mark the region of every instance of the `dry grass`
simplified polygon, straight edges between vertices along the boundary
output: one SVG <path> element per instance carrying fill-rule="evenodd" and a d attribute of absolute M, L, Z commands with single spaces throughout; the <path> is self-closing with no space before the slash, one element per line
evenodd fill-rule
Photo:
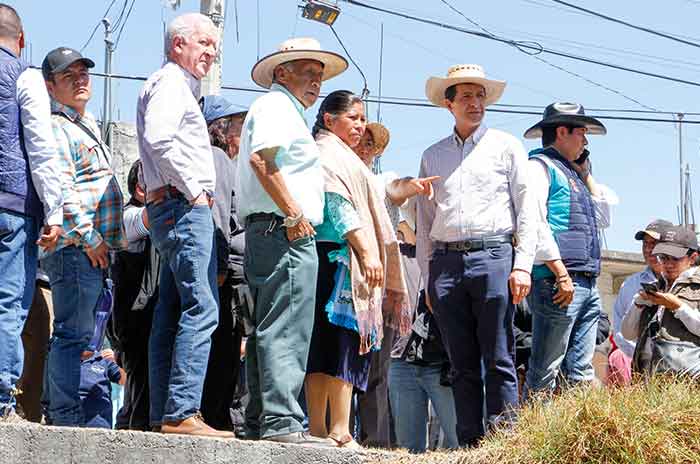
<path fill-rule="evenodd" d="M 561 464 L 596 463 L 700 463 L 700 385 L 689 380 L 657 377 L 647 382 L 636 382 L 633 386 L 621 389 L 574 388 L 552 399 L 540 398 L 522 409 L 518 422 L 512 430 L 503 430 L 494 434 L 477 450 L 446 453 L 429 453 L 421 456 L 400 454 L 391 460 L 382 462 L 395 464 L 480 463 L 517 464 L 526 463 Z"/>

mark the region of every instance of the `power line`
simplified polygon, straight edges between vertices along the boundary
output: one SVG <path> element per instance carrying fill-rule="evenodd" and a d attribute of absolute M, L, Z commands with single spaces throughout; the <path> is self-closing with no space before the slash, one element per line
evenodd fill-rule
<path fill-rule="evenodd" d="M 609 16 L 562 0 L 549 0 L 555 3 L 563 5 L 576 10 L 584 12 L 590 15 L 598 17 L 614 23 L 620 24 L 633 29 L 645 32 L 664 38 L 688 45 L 695 47 L 700 48 L 700 44 L 679 38 L 675 36 L 668 34 L 642 26 L 635 25 L 626 21 Z"/>
<path fill-rule="evenodd" d="M 115 51 L 120 41 L 121 36 L 124 29 L 132 12 L 136 0 L 132 0 L 131 4 L 125 17 L 118 32 L 116 40 L 114 44 L 114 49 Z"/>
<path fill-rule="evenodd" d="M 645 104 L 634 98 L 627 95 L 620 91 L 600 83 L 549 61 L 539 56 L 525 52 L 520 47 L 515 46 L 516 49 L 553 68 L 568 74 L 603 89 L 615 94 L 649 110 L 654 110 L 656 109 Z M 499 38 L 497 36 L 482 26 L 477 22 L 471 19 L 452 5 L 446 0 L 439 0 L 453 11 L 458 14 L 470 23 L 476 26 L 489 35 L 494 38 Z M 536 44 L 541 47 L 540 43 Z"/>
<path fill-rule="evenodd" d="M 118 17 L 113 26 L 114 31 L 115 30 L 120 26 L 128 5 L 128 0 L 124 0 L 124 2 L 122 6 L 122 8 Z"/>
<path fill-rule="evenodd" d="M 426 100 L 416 99 L 410 99 L 403 97 L 385 97 L 380 99 L 375 97 L 370 97 L 366 100 L 371 103 L 380 103 L 384 105 L 388 105 L 440 109 Z M 509 107 L 514 108 L 542 108 L 545 106 L 533 105 L 517 105 L 495 104 L 486 109 L 487 112 L 511 114 L 518 114 L 542 116 L 542 111 L 528 111 L 517 109 L 505 109 Z M 668 123 L 677 124 L 678 121 L 674 119 L 652 118 L 647 118 L 591 114 L 591 116 L 600 119 L 660 123 Z M 247 87 L 227 85 L 222 85 L 221 89 L 250 93 L 267 93 L 269 90 Z M 146 81 L 148 77 L 118 74 L 111 74 L 110 77 L 114 79 L 120 79 L 136 81 Z M 608 112 L 627 112 L 650 113 L 640 110 L 589 109 L 589 111 Z M 700 125 L 700 120 L 691 120 L 683 119 L 683 124 Z M 90 72 L 90 75 L 98 77 L 107 77 L 107 74 L 99 72 Z M 700 113 L 680 112 L 686 115 L 691 115 L 700 116 Z M 667 114 L 672 115 L 678 113 L 668 112 L 660 112 L 660 114 Z M 320 96 L 325 97 L 327 93 L 321 93 Z M 500 108 L 492 108 L 497 105 Z"/>
<path fill-rule="evenodd" d="M 84 51 L 94 37 L 95 34 L 99 27 L 102 23 L 102 18 L 105 18 L 109 12 L 116 1 L 117 0 L 112 0 L 110 4 L 105 12 L 95 26 L 92 31 L 89 37 L 83 46 L 80 50 L 81 54 Z"/>
<path fill-rule="evenodd" d="M 371 5 L 355 0 L 341 0 L 352 5 L 382 12 L 391 15 L 463 33 L 504 43 L 524 49 L 532 50 L 534 54 L 545 53 L 570 59 L 628 72 L 649 77 L 700 87 L 700 83 L 683 79 L 624 66 L 597 60 L 583 56 L 570 54 L 540 46 L 536 46 L 531 43 L 489 36 L 488 34 L 455 26 L 424 18 L 414 16 L 383 8 Z"/>
<path fill-rule="evenodd" d="M 363 100 L 368 94 L 369 96 L 369 91 L 368 87 L 367 80 L 362 70 L 355 61 L 345 46 L 337 33 L 332 25 L 330 25 L 330 29 L 345 52 L 348 57 L 355 67 L 359 72 L 363 80 L 363 85 L 362 96 Z"/>

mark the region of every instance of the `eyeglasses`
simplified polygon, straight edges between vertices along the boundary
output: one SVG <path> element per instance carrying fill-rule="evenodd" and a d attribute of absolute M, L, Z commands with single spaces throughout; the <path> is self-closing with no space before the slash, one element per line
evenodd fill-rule
<path fill-rule="evenodd" d="M 657 260 L 662 263 L 672 262 L 673 263 L 677 263 L 687 257 L 686 255 L 677 258 L 669 255 L 663 254 L 660 254 L 656 255 Z"/>

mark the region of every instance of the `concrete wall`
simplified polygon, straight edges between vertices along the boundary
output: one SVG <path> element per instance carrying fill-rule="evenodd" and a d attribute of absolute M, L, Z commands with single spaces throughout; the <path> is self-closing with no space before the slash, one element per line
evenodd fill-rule
<path fill-rule="evenodd" d="M 136 135 L 136 128 L 134 123 L 118 122 L 112 126 L 113 136 L 113 142 L 111 150 L 113 159 L 112 166 L 118 180 L 124 196 L 124 201 L 128 201 L 129 197 L 127 186 L 127 179 L 128 173 L 132 164 L 139 156 Z"/>
<path fill-rule="evenodd" d="M 377 452 L 356 452 L 334 448 L 316 448 L 260 442 L 200 438 L 152 433 L 90 429 L 48 427 L 34 424 L 4 424 L 0 421 L 0 463 L 5 464 L 270 464 L 327 464 L 331 463 L 346 464 L 360 464 L 393 461 L 396 454 Z"/>
<path fill-rule="evenodd" d="M 631 253 L 606 250 L 602 252 L 601 274 L 598 279 L 597 284 L 605 311 L 611 316 L 615 300 L 619 292 L 620 287 L 625 278 L 644 269 L 645 263 L 642 255 L 638 253 Z"/>

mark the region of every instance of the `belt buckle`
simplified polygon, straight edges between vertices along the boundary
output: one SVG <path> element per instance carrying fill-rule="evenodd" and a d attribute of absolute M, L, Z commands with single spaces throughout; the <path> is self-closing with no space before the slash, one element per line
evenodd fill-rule
<path fill-rule="evenodd" d="M 462 252 L 463 251 L 470 251 L 472 247 L 472 243 L 471 240 L 466 240 L 461 243 Z"/>

